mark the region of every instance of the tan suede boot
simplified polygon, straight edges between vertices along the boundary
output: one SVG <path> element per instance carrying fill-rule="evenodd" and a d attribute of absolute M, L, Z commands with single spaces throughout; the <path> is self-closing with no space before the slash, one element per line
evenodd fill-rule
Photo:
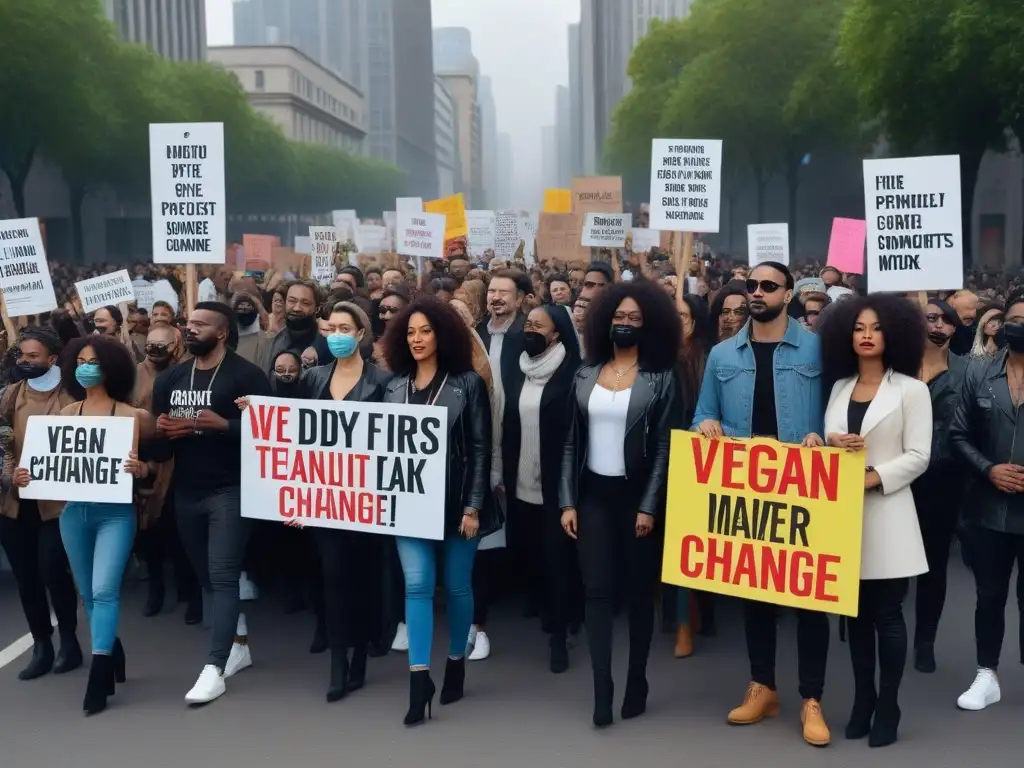
<path fill-rule="evenodd" d="M 824 719 L 819 702 L 814 699 L 805 699 L 801 711 L 802 734 L 805 741 L 809 744 L 820 747 L 827 746 L 830 742 L 830 731 Z"/>
<path fill-rule="evenodd" d="M 731 711 L 728 716 L 728 723 L 736 725 L 747 725 L 756 723 L 767 717 L 777 717 L 780 713 L 780 706 L 777 693 L 766 686 L 752 681 L 749 685 L 742 704 Z"/>
<path fill-rule="evenodd" d="M 682 625 L 677 626 L 674 653 L 675 659 L 690 657 L 694 652 L 693 641 L 693 635 L 690 625 Z"/>

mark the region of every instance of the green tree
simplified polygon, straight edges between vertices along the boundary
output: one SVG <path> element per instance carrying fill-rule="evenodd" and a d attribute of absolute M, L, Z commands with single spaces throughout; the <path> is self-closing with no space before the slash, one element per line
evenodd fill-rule
<path fill-rule="evenodd" d="M 839 60 L 849 71 L 858 88 L 864 118 L 875 120 L 893 155 L 938 154 L 959 154 L 960 162 L 964 263 L 971 264 L 972 207 L 982 157 L 988 148 L 1003 152 L 1006 146 L 1005 128 L 1013 117 L 1006 101 L 1006 87 L 992 80 L 993 59 L 988 47 L 996 36 L 1005 40 L 1005 45 L 1019 46 L 1019 37 L 1009 38 L 1010 29 L 992 26 L 1006 20 L 1006 13 L 989 20 L 978 0 L 933 0 L 911 3 L 895 3 L 884 0 L 849 0 L 838 49 Z M 1004 45 L 997 60 L 1013 60 Z M 1021 71 L 1013 85 L 1019 88 Z"/>

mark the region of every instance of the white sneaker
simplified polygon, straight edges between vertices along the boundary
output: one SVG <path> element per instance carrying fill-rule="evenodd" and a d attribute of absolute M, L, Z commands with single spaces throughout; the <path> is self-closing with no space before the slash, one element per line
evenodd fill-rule
<path fill-rule="evenodd" d="M 994 670 L 983 668 L 979 668 L 975 679 L 970 688 L 958 698 L 957 705 L 960 709 L 972 711 L 980 711 L 991 705 L 999 702 L 1001 698 L 1001 692 L 997 676 Z"/>
<path fill-rule="evenodd" d="M 252 661 L 250 648 L 248 644 L 233 643 L 229 658 L 226 663 L 223 677 L 226 679 L 251 666 L 252 666 Z"/>
<path fill-rule="evenodd" d="M 481 630 L 476 633 L 475 641 L 472 652 L 468 655 L 468 659 L 474 661 L 483 660 L 489 657 L 491 650 L 488 636 L 485 631 Z"/>
<path fill-rule="evenodd" d="M 248 578 L 247 572 L 242 571 L 239 580 L 239 597 L 240 601 L 253 601 L 257 599 L 259 595 L 258 586 Z"/>
<path fill-rule="evenodd" d="M 222 696 L 227 691 L 224 679 L 219 669 L 215 665 L 207 664 L 193 687 L 186 695 L 185 700 L 187 704 L 203 704 L 208 703 Z"/>
<path fill-rule="evenodd" d="M 391 650 L 398 652 L 407 652 L 409 648 L 409 641 L 407 627 L 404 622 L 400 622 L 397 626 L 395 637 L 391 646 Z"/>

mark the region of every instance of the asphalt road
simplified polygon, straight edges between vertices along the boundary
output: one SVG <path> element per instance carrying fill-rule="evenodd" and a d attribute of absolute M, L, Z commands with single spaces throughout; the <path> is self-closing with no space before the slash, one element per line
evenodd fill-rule
<path fill-rule="evenodd" d="M 1015 603 L 1009 610 L 1002 668 L 1003 701 L 983 713 L 958 712 L 954 701 L 974 677 L 973 584 L 970 575 L 955 561 L 949 598 L 937 648 L 939 672 L 925 677 L 909 667 L 902 691 L 903 723 L 898 744 L 879 751 L 841 737 L 852 699 L 849 654 L 834 630 L 823 710 L 834 733 L 832 746 L 818 750 L 803 743 L 799 733 L 794 621 L 788 616 L 781 621 L 778 676 L 784 711 L 781 718 L 741 729 L 725 724 L 726 712 L 741 700 L 748 677 L 739 612 L 732 606 L 722 611 L 718 638 L 701 642 L 694 658 L 673 660 L 669 635 L 657 636 L 649 670 L 651 693 L 647 715 L 597 733 L 590 724 L 591 686 L 585 639 L 571 654 L 572 668 L 562 677 L 547 673 L 545 637 L 510 606 L 498 611 L 491 628 L 492 658 L 469 665 L 466 699 L 449 707 L 434 706 L 434 720 L 411 730 L 402 726 L 408 687 L 403 654 L 371 661 L 366 688 L 336 704 L 326 705 L 327 657 L 307 654 L 313 621 L 308 613 L 285 617 L 274 600 L 248 605 L 254 666 L 228 682 L 228 694 L 205 708 L 189 709 L 182 699 L 205 663 L 206 632 L 182 623 L 182 608 L 149 620 L 140 617 L 144 585 L 128 584 L 122 626 L 129 678 L 103 714 L 88 719 L 80 712 L 87 670 L 22 684 L 15 677 L 26 656 L 0 670 L 0 767 L 5 768 L 119 768 L 300 766 L 304 768 L 410 766 L 421 768 L 540 768 L 686 766 L 698 768 L 871 766 L 908 768 L 983 765 L 994 768 L 1021 766 L 1020 722 L 1024 716 L 1024 673 L 1017 654 L 1018 623 Z M 0 643 L 7 644 L 25 631 L 11 580 L 0 577 Z M 621 625 L 616 648 L 619 703 L 624 685 L 625 633 Z M 443 644 L 435 643 L 435 681 L 440 686 Z"/>

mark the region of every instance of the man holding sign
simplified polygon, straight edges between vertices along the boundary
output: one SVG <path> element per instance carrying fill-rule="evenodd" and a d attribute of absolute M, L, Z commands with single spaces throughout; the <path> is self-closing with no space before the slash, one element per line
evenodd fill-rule
<path fill-rule="evenodd" d="M 734 337 L 714 347 L 709 358 L 694 418 L 694 428 L 708 439 L 766 437 L 807 447 L 820 446 L 823 417 L 819 340 L 787 315 L 787 306 L 793 299 L 794 279 L 785 264 L 764 261 L 751 270 L 747 288 L 751 321 Z M 736 725 L 752 724 L 780 714 L 775 679 L 777 631 L 777 606 L 773 603 L 748 600 L 744 605 L 744 620 L 751 679 L 743 704 L 729 712 L 728 721 Z M 819 747 L 829 744 L 830 735 L 819 704 L 823 693 L 829 641 L 829 622 L 827 613 L 798 609 L 799 690 L 804 702 L 801 714 L 804 740 Z"/>

